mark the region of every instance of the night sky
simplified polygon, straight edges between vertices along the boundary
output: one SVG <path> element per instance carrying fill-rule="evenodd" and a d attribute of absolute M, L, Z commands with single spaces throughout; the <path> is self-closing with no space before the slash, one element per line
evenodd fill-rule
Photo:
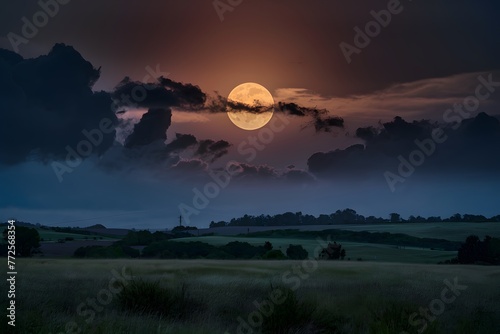
<path fill-rule="evenodd" d="M 15 219 L 48 225 L 85 226 L 99 223 L 111 227 L 171 229 L 183 214 L 185 222 L 199 227 L 246 214 L 257 215 L 299 211 L 316 215 L 350 207 L 361 214 L 387 217 L 392 212 L 408 215 L 499 214 L 500 158 L 500 4 L 496 1 L 304 1 L 290 0 L 152 1 L 144 3 L 129 1 L 58 1 L 17 1 L 0 12 L 0 220 Z M 252 81 L 267 88 L 275 100 L 273 119 L 262 129 L 248 131 L 236 127 L 227 116 L 228 95 L 235 86 Z M 260 113 L 246 104 L 232 106 L 242 113 Z"/>

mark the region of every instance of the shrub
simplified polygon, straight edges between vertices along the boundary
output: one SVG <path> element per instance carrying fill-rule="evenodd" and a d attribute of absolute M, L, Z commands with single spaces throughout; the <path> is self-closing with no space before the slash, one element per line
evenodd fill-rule
<path fill-rule="evenodd" d="M 154 242 L 143 249 L 142 254 L 146 257 L 157 257 L 170 259 L 177 258 L 188 258 L 192 259 L 199 258 L 204 258 L 221 251 L 217 247 L 201 242 L 186 242 L 164 241 L 159 242 Z"/>
<path fill-rule="evenodd" d="M 271 242 L 267 241 L 266 241 L 264 245 L 264 249 L 267 251 L 271 251 L 273 248 L 273 246 Z"/>
<path fill-rule="evenodd" d="M 286 259 L 286 257 L 281 250 L 271 250 L 267 252 L 262 256 L 262 259 L 275 260 L 281 260 Z"/>
<path fill-rule="evenodd" d="M 291 259 L 298 260 L 302 260 L 307 258 L 308 256 L 308 252 L 301 246 L 303 245 L 293 245 L 291 243 L 286 251 L 287 256 Z"/>
<path fill-rule="evenodd" d="M 224 246 L 220 247 L 223 251 L 237 258 L 249 259 L 262 256 L 265 252 L 264 247 L 262 246 L 256 247 L 246 242 L 233 241 L 229 243 Z"/>

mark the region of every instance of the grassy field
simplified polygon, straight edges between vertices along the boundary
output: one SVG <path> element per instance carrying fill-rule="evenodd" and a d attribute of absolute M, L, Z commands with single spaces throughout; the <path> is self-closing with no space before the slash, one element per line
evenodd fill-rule
<path fill-rule="evenodd" d="M 59 232 L 51 230 L 36 228 L 39 234 L 42 241 L 45 242 L 55 242 L 61 239 L 72 238 L 75 240 L 92 240 L 95 238 L 99 240 L 119 240 L 116 238 L 112 238 L 104 236 L 97 234 L 93 234 L 89 235 L 74 233 Z M 5 227 L 0 227 L 0 235 L 5 229 Z M 5 241 L 1 238 L 2 242 Z"/>
<path fill-rule="evenodd" d="M 391 263 L 322 261 L 305 263 L 294 261 L 231 261 L 197 260 L 77 260 L 22 259 L 17 262 L 16 303 L 17 307 L 16 334 L 77 333 L 76 327 L 83 333 L 119 333 L 230 334 L 237 333 L 242 320 L 249 325 L 249 315 L 259 313 L 256 305 L 263 304 L 276 289 L 291 289 L 296 300 L 291 297 L 273 306 L 273 310 L 262 308 L 264 324 L 269 325 L 269 319 L 284 319 L 291 323 L 299 319 L 305 319 L 301 326 L 291 329 L 285 333 L 321 333 L 320 328 L 328 328 L 322 333 L 400 333 L 404 330 L 413 334 L 423 327 L 424 317 L 414 314 L 420 309 L 444 305 L 428 323 L 425 333 L 500 333 L 500 291 L 498 287 L 500 268 L 479 266 L 401 264 Z M 132 280 L 159 281 L 162 288 L 178 289 L 183 283 L 187 307 L 184 312 L 174 317 L 165 312 L 161 315 L 124 309 L 119 302 L 121 293 L 111 284 L 115 276 L 123 271 L 128 285 Z M 440 303 L 447 280 L 454 282 L 455 278 L 461 287 L 451 303 Z M 258 333 L 257 327 L 239 333 Z M 2 283 L 0 294 L 6 295 L 6 285 Z M 448 289 L 444 296 L 449 299 L 454 296 Z M 301 272 L 293 271 L 295 266 L 301 266 Z M 140 296 L 146 296 L 148 291 L 140 291 Z M 5 316 L 0 327 L 6 327 Z M 2 298 L 2 309 L 7 306 Z M 413 323 L 408 323 L 413 313 Z M 154 300 L 146 300 L 150 304 L 154 304 Z"/>
<path fill-rule="evenodd" d="M 360 258 L 366 261 L 417 263 L 424 263 L 433 264 L 453 258 L 457 255 L 457 251 L 446 251 L 412 248 L 399 249 L 394 246 L 377 244 L 348 242 L 340 242 L 347 253 L 346 259 L 356 260 Z M 273 245 L 274 249 L 280 249 L 286 256 L 286 250 L 290 244 L 300 244 L 308 251 L 309 255 L 313 254 L 314 250 L 319 244 L 316 240 L 284 238 L 253 238 L 226 236 L 206 236 L 202 237 L 182 238 L 174 240 L 180 242 L 199 241 L 218 246 L 221 246 L 233 241 L 247 242 L 255 246 L 260 246 L 269 240 Z"/>

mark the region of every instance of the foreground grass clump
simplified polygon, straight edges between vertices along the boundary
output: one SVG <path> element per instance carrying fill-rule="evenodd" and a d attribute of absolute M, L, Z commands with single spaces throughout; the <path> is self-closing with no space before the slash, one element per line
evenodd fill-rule
<path fill-rule="evenodd" d="M 117 298 L 118 302 L 123 309 L 141 314 L 147 314 L 179 318 L 186 314 L 187 309 L 194 306 L 187 296 L 186 291 L 186 287 L 183 283 L 178 289 L 162 287 L 159 281 L 148 281 L 140 279 L 136 279 L 122 286 L 122 290 L 118 293 Z"/>

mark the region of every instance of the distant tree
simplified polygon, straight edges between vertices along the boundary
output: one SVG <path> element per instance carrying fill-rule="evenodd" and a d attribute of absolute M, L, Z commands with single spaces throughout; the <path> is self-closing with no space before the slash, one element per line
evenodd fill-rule
<path fill-rule="evenodd" d="M 345 249 L 342 249 L 340 252 L 340 256 L 341 260 L 345 260 L 344 259 L 346 255 L 346 253 Z"/>
<path fill-rule="evenodd" d="M 462 220 L 462 221 L 467 222 L 484 222 L 488 219 L 486 217 L 482 215 L 478 215 L 464 214 Z"/>
<path fill-rule="evenodd" d="M 225 245 L 220 247 L 220 249 L 227 253 L 236 258 L 241 258 L 248 259 L 262 256 L 265 252 L 264 247 L 260 246 L 256 247 L 246 242 L 233 241 Z"/>
<path fill-rule="evenodd" d="M 273 260 L 281 260 L 286 259 L 286 257 L 281 250 L 271 250 L 267 252 L 262 256 L 262 259 Z"/>
<path fill-rule="evenodd" d="M 224 227 L 228 224 L 224 221 L 222 221 L 216 222 L 212 221 L 209 226 L 211 228 L 220 227 Z"/>
<path fill-rule="evenodd" d="M 290 244 L 286 251 L 286 255 L 291 259 L 298 260 L 302 260 L 307 258 L 308 254 L 307 250 L 304 249 L 302 245 L 294 245 Z"/>
<path fill-rule="evenodd" d="M 390 219 L 391 223 L 397 223 L 401 222 L 401 218 L 400 214 L 396 213 L 391 213 L 390 215 Z"/>
<path fill-rule="evenodd" d="M 192 226 L 187 226 L 179 225 L 181 226 L 177 226 L 172 229 L 172 232 L 182 232 L 192 230 L 196 230 L 199 228 Z"/>
<path fill-rule="evenodd" d="M 267 251 L 271 251 L 273 248 L 272 242 L 271 244 L 269 241 L 266 241 L 264 245 L 264 249 Z"/>
<path fill-rule="evenodd" d="M 30 228 L 22 226 L 16 226 L 15 231 L 15 237 L 16 255 L 24 257 L 29 257 L 33 255 L 33 253 L 37 251 L 40 246 L 40 236 L 38 232 L 35 228 Z M 8 243 L 8 231 L 6 228 L 3 233 L 3 237 Z"/>
<path fill-rule="evenodd" d="M 498 215 L 491 217 L 490 220 L 492 222 L 500 222 L 500 215 Z"/>
<path fill-rule="evenodd" d="M 330 215 L 320 214 L 316 220 L 317 221 L 316 224 L 319 225 L 328 225 L 332 224 L 332 221 Z"/>
<path fill-rule="evenodd" d="M 338 210 L 334 213 L 330 215 L 330 216 L 332 223 L 341 224 L 348 224 L 355 223 L 359 222 L 359 221 L 362 216 L 358 215 L 355 210 L 347 208 L 347 209 L 342 210 Z M 363 221 L 365 220 L 363 216 Z"/>
<path fill-rule="evenodd" d="M 386 221 L 382 218 L 378 218 L 372 215 L 373 216 L 369 216 L 364 219 L 363 222 L 371 224 L 372 223 L 383 223 Z"/>
<path fill-rule="evenodd" d="M 482 242 L 476 235 L 472 235 L 466 238 L 466 242 L 459 248 L 457 258 L 458 262 L 462 264 L 487 263 L 488 264 L 500 264 L 500 239 L 492 238 L 490 236 L 486 236 Z"/>

